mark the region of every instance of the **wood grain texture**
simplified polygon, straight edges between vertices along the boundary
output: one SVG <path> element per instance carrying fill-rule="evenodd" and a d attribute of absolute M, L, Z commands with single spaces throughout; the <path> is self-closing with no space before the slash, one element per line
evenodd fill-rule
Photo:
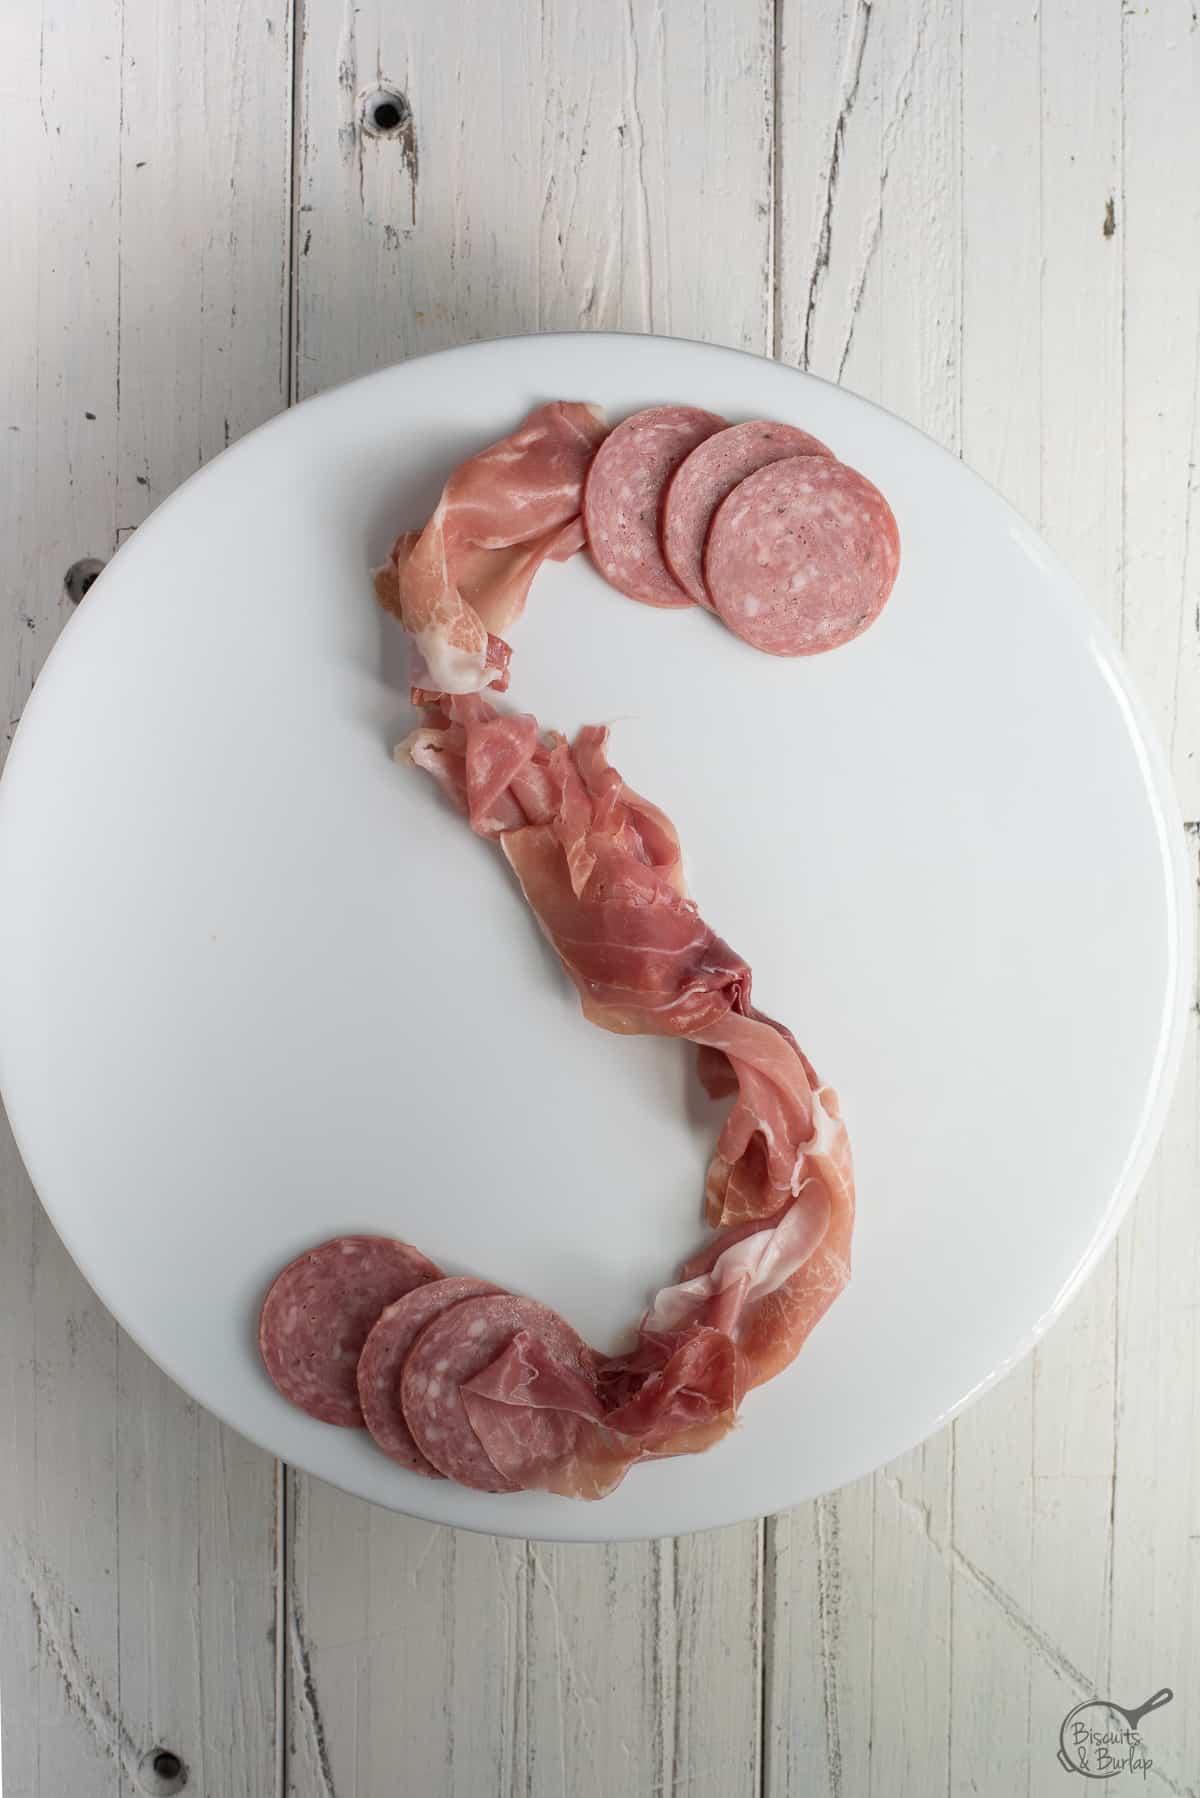
<path fill-rule="evenodd" d="M 104 561 L 148 509 L 225 442 L 287 402 L 283 322 L 286 316 L 291 60 L 287 13 L 229 5 L 153 10 L 117 0 L 93 6 L 48 2 L 42 9 L 7 8 L 0 24 L 0 133 L 3 137 L 4 331 L 0 335 L 0 526 L 4 565 L 0 666 L 8 741 L 41 664 L 70 609 L 63 576 L 83 556 Z M 6 1798 L 133 1795 L 143 1754 L 163 1745 L 183 1758 L 194 1791 L 258 1798 L 276 1787 L 275 1464 L 195 1409 L 118 1330 L 70 1262 L 37 1204 L 5 1128 L 0 1158 L 0 1646 Z M 63 1104 L 70 1104 L 72 1070 L 62 1069 Z"/>
<path fill-rule="evenodd" d="M 520 0 L 505 8 L 503 29 L 487 28 L 464 0 L 412 9 L 404 16 L 377 1 L 352 7 L 308 6 L 300 49 L 299 236 L 297 274 L 297 373 L 301 394 L 390 361 L 465 340 L 525 331 L 598 327 L 659 331 L 761 348 L 769 341 L 770 288 L 772 31 L 770 6 L 759 0 L 668 9 L 642 0 L 599 8 L 580 0 L 553 6 Z M 360 128 L 365 107 L 383 84 L 406 96 L 412 124 L 396 137 L 371 136 Z"/>
<path fill-rule="evenodd" d="M 1084 0 L 710 0 L 690 6 L 513 2 L 502 16 L 465 1 L 296 0 L 296 12 L 226 0 L 155 10 L 138 0 L 50 0 L 0 16 L 0 153 L 15 178 L 0 191 L 5 328 L 0 337 L 0 680 L 5 744 L 69 607 L 62 576 L 83 557 L 105 559 L 159 500 L 222 445 L 287 402 L 402 356 L 508 331 L 601 327 L 675 332 L 774 352 L 894 407 L 971 462 L 1044 532 L 1123 645 L 1172 757 L 1195 856 L 1200 850 L 1200 596 L 1196 520 L 1200 299 L 1200 32 L 1190 0 L 1096 9 Z M 175 1748 L 205 1795 L 370 1798 L 382 1793 L 813 1798 L 1054 1792 L 1058 1727 L 1069 1705 L 1100 1692 L 1132 1706 L 1166 1683 L 1177 1699 L 1147 1724 L 1152 1789 L 1200 1792 L 1196 1433 L 1200 1091 L 1194 1019 L 1183 1082 L 1158 1158 L 1115 1247 L 1035 1354 L 941 1435 L 867 1480 L 771 1521 L 692 1538 L 598 1549 L 500 1541 L 406 1521 L 281 1469 L 194 1409 L 128 1342 L 85 1287 L 37 1205 L 9 1137 L 0 1138 L 0 1647 L 6 1798 L 131 1798 L 147 1747 Z M 398 105 L 395 130 L 373 129 L 377 97 Z"/>
<path fill-rule="evenodd" d="M 1123 431 L 1123 574 L 1120 637 L 1170 753 L 1186 819 L 1200 820 L 1200 614 L 1197 609 L 1200 543 L 1197 516 L 1200 380 L 1200 190 L 1195 182 L 1177 182 L 1173 171 L 1194 164 L 1200 150 L 1200 25 L 1190 0 L 1156 0 L 1156 5 L 1122 8 L 1123 119 L 1120 194 L 1113 211 L 1122 249 Z"/>

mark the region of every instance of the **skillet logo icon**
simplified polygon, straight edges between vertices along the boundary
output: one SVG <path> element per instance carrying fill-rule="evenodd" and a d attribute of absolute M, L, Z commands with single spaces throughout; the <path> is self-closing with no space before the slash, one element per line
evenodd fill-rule
<path fill-rule="evenodd" d="M 1107 1700 L 1085 1701 L 1070 1711 L 1061 1725 L 1058 1759 L 1064 1769 L 1095 1779 L 1107 1779 L 1124 1772 L 1147 1776 L 1153 1764 L 1142 1738 L 1139 1726 L 1144 1716 L 1171 1701 L 1174 1692 L 1163 1687 L 1137 1708 L 1127 1709 Z"/>

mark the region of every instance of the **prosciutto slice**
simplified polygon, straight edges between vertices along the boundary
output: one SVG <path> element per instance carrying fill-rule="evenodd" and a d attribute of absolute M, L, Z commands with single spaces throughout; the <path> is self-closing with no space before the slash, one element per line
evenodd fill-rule
<path fill-rule="evenodd" d="M 704 1451 L 732 1429 L 745 1386 L 744 1357 L 726 1333 L 700 1324 L 647 1343 L 633 1357 L 611 1363 L 600 1375 L 599 1390 L 558 1357 L 542 1338 L 532 1334 L 515 1336 L 500 1356 L 462 1388 L 462 1403 L 478 1441 L 490 1461 L 513 1487 L 543 1489 L 566 1497 L 594 1499 L 611 1492 L 636 1462 Z M 563 1445 L 559 1454 L 546 1452 L 546 1443 Z"/>
<path fill-rule="evenodd" d="M 775 1217 L 728 1227 L 682 1267 L 680 1281 L 659 1291 L 642 1323 L 642 1337 L 700 1322 L 726 1332 L 744 1357 L 747 1387 L 755 1386 L 773 1377 L 795 1358 L 810 1333 L 848 1282 L 855 1204 L 852 1162 L 848 1137 L 834 1090 L 822 1086 L 811 1097 L 815 1130 L 802 1155 L 798 1192 Z"/>
<path fill-rule="evenodd" d="M 585 726 L 571 746 L 554 733 L 543 737 L 531 715 L 498 715 L 484 698 L 447 699 L 427 712 L 425 724 L 400 745 L 397 754 L 430 772 L 480 835 L 498 838 L 534 913 L 578 989 L 587 1018 L 616 1033 L 693 1036 L 722 1019 L 732 1005 L 749 1003 L 750 969 L 706 923 L 686 894 L 678 836 L 666 815 L 627 786 L 607 761 L 607 730 Z"/>
<path fill-rule="evenodd" d="M 778 1027 L 760 1016 L 731 1011 L 701 1032 L 690 1033 L 703 1049 L 721 1052 L 736 1083 L 736 1099 L 719 1137 L 706 1180 L 706 1215 L 709 1223 L 717 1227 L 772 1215 L 799 1191 L 805 1149 L 814 1132 L 810 1072 L 796 1047 Z M 701 1075 L 714 1064 L 708 1059 L 701 1063 Z"/>
<path fill-rule="evenodd" d="M 847 1281 L 855 1196 L 849 1147 L 835 1092 L 822 1086 L 788 1030 L 752 1007 L 750 968 L 705 922 L 685 891 L 678 838 L 666 815 L 628 788 L 607 760 L 607 732 L 589 726 L 569 745 L 526 714 L 500 715 L 482 695 L 443 700 L 399 752 L 432 773 L 478 833 L 498 840 L 536 917 L 576 986 L 587 1018 L 619 1033 L 677 1035 L 697 1043 L 699 1075 L 712 1098 L 733 1097 L 706 1178 L 706 1217 L 721 1233 L 656 1298 L 643 1320 L 636 1357 L 614 1361 L 604 1378 L 625 1383 L 625 1403 L 644 1387 L 647 1406 L 666 1406 L 673 1379 L 665 1371 L 684 1331 L 702 1329 L 722 1336 L 738 1350 L 742 1386 L 757 1385 L 789 1362 Z M 587 1438 L 596 1463 L 562 1476 L 591 1486 L 612 1476 L 620 1454 Z M 725 1392 L 706 1425 L 723 1434 L 737 1407 Z M 623 1435 L 610 1415 L 604 1427 Z"/>
<path fill-rule="evenodd" d="M 451 473 L 432 517 L 419 533 L 402 533 L 375 579 L 377 597 L 410 634 L 426 673 L 414 684 L 425 693 L 463 694 L 507 686 L 508 647 L 503 636 L 522 611 L 532 578 L 546 558 L 565 559 L 584 545 L 580 517 L 584 476 L 596 446 L 608 432 L 602 414 L 592 405 L 558 401 L 535 409 L 517 431 L 463 463 Z"/>

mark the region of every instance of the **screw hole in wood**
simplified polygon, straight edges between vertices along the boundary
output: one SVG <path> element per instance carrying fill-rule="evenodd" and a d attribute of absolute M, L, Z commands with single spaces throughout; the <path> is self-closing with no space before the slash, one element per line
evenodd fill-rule
<path fill-rule="evenodd" d="M 160 1746 L 150 1750 L 143 1756 L 138 1768 L 137 1778 L 140 1789 L 150 1798 L 167 1798 L 183 1790 L 188 1781 L 188 1771 L 180 1756 L 171 1750 Z"/>
<path fill-rule="evenodd" d="M 78 560 L 69 567 L 64 577 L 64 589 L 72 604 L 78 605 L 106 564 L 103 560 L 93 557 L 86 557 Z"/>
<path fill-rule="evenodd" d="M 411 109 L 405 95 L 393 88 L 381 87 L 364 96 L 361 113 L 363 128 L 368 135 L 379 137 L 395 137 L 402 134 L 411 123 Z"/>

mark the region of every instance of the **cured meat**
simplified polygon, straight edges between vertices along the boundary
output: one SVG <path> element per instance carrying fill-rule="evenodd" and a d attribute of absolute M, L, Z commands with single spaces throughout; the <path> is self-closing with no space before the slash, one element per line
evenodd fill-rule
<path fill-rule="evenodd" d="M 551 821 L 503 832 L 500 843 L 540 924 L 578 989 L 584 1013 L 592 1022 L 617 1033 L 691 1036 L 722 1017 L 736 1001 L 748 1000 L 750 975 L 746 963 L 707 925 L 683 890 L 677 836 L 662 814 L 632 793 L 606 761 L 607 731 L 586 726 L 570 751 L 557 749 L 560 795 L 558 815 Z"/>
<path fill-rule="evenodd" d="M 835 1092 L 821 1087 L 813 1096 L 814 1131 L 801 1163 L 799 1192 L 775 1218 L 749 1222 L 724 1230 L 682 1268 L 679 1282 L 660 1291 L 642 1323 L 643 1333 L 677 1329 L 696 1321 L 727 1332 L 744 1358 L 748 1386 L 759 1385 L 787 1366 L 849 1279 L 855 1200 L 850 1146 Z"/>
<path fill-rule="evenodd" d="M 689 1033 L 705 1048 L 722 1051 L 737 1082 L 737 1097 L 719 1137 L 706 1179 L 706 1214 L 714 1227 L 772 1215 L 798 1191 L 801 1159 L 813 1134 L 812 1090 L 805 1062 L 787 1036 L 767 1020 L 731 1011 L 702 1030 Z"/>
<path fill-rule="evenodd" d="M 519 1333 L 539 1339 L 562 1375 L 556 1390 L 560 1399 L 565 1389 L 572 1404 L 584 1403 L 583 1389 L 594 1381 L 595 1359 L 591 1350 L 560 1317 L 534 1300 L 507 1295 L 466 1299 L 428 1324 L 411 1347 L 402 1374 L 401 1400 L 407 1424 L 419 1449 L 440 1472 L 476 1489 L 498 1492 L 536 1485 L 541 1467 L 564 1461 L 572 1451 L 582 1421 L 576 1412 L 559 1404 L 506 1406 L 485 1386 L 476 1395 L 475 1418 L 499 1401 L 507 1414 L 489 1437 L 506 1469 L 502 1471 L 483 1446 L 464 1401 L 464 1388 L 501 1356 Z M 496 1442 L 504 1434 L 504 1451 Z"/>
<path fill-rule="evenodd" d="M 727 421 L 714 414 L 689 406 L 658 406 L 635 413 L 612 431 L 592 461 L 584 488 L 583 515 L 589 549 L 600 571 L 611 584 L 630 597 L 661 608 L 690 605 L 691 596 L 676 580 L 663 557 L 659 537 L 660 509 L 665 486 L 677 467 L 703 440 L 724 427 Z"/>
<path fill-rule="evenodd" d="M 711 609 L 712 603 L 703 576 L 703 552 L 708 529 L 717 506 L 746 476 L 774 461 L 798 455 L 833 455 L 819 440 L 795 426 L 764 420 L 749 420 L 709 435 L 677 468 L 666 489 L 662 515 L 661 536 L 664 558 L 676 581 L 692 599 Z"/>
<path fill-rule="evenodd" d="M 733 1428 L 744 1392 L 788 1365 L 849 1278 L 855 1195 L 849 1145 L 835 1093 L 823 1086 L 789 1030 L 753 1007 L 750 968 L 706 923 L 686 891 L 679 839 L 668 817 L 628 787 L 607 760 L 607 730 L 585 726 L 570 743 L 528 714 L 500 714 L 482 693 L 508 684 L 507 628 L 541 559 L 574 553 L 584 531 L 601 571 L 632 596 L 666 606 L 706 597 L 738 634 L 775 654 L 808 654 L 856 635 L 886 602 L 899 562 L 895 522 L 881 494 L 806 434 L 761 420 L 735 428 L 693 408 L 657 407 L 626 420 L 595 455 L 579 508 L 553 522 L 531 503 L 520 526 L 488 488 L 490 463 L 524 469 L 532 491 L 546 407 L 517 434 L 455 473 L 426 531 L 401 535 L 376 590 L 414 632 L 414 694 L 425 717 L 396 754 L 427 770 L 479 834 L 498 841 L 593 1023 L 618 1033 L 676 1035 L 696 1044 L 698 1075 L 711 1097 L 731 1101 L 706 1177 L 706 1217 L 718 1233 L 651 1302 L 632 1352 L 602 1360 L 547 1308 L 471 1281 L 444 1281 L 392 1306 L 373 1332 L 359 1369 L 363 1407 L 385 1451 L 418 1470 L 492 1492 L 537 1488 L 585 1499 L 604 1495 L 640 1460 L 702 1451 Z M 675 583 L 658 544 L 660 522 L 684 584 Z M 470 628 L 471 680 L 463 679 L 464 619 Z M 489 531 L 479 521 L 491 503 L 502 522 Z M 465 470 L 481 484 L 478 514 Z"/>
<path fill-rule="evenodd" d="M 610 1357 L 600 1371 L 599 1382 L 606 1403 L 605 1428 L 628 1448 L 636 1448 L 636 1458 L 656 1458 L 703 1451 L 731 1429 L 745 1389 L 744 1362 L 729 1332 L 692 1317 L 677 1327 L 655 1328 L 648 1317 L 643 1323 L 636 1348 L 628 1355 Z"/>
<path fill-rule="evenodd" d="M 428 691 L 466 693 L 506 685 L 507 645 L 497 642 L 521 613 L 532 577 L 546 558 L 564 559 L 583 545 L 579 517 L 585 471 L 607 427 L 597 407 L 575 402 L 555 402 L 534 410 L 516 432 L 461 464 L 450 476 L 434 513 L 420 533 L 404 532 L 396 541 L 387 567 L 376 574 L 376 592 L 382 604 L 398 614 L 428 669 Z"/>
<path fill-rule="evenodd" d="M 597 1436 L 604 1416 L 592 1366 L 584 1373 L 539 1333 L 519 1329 L 498 1357 L 461 1387 L 462 1404 L 472 1429 L 489 1461 L 514 1489 L 543 1489 L 574 1497 L 596 1497 L 613 1488 L 635 1457 L 633 1452 Z"/>
<path fill-rule="evenodd" d="M 534 1487 L 568 1497 L 594 1499 L 610 1493 L 637 1461 L 703 1451 L 732 1428 L 745 1385 L 743 1357 L 728 1336 L 717 1330 L 698 1326 L 656 1338 L 644 1337 L 634 1354 L 602 1364 L 596 1385 L 556 1360 L 543 1339 L 519 1333 L 494 1363 L 462 1389 L 473 1426 L 490 1459 L 523 1489 Z M 562 1451 L 534 1456 L 527 1448 L 533 1412 L 541 1423 L 549 1412 L 562 1434 Z"/>
<path fill-rule="evenodd" d="M 709 1221 L 717 1226 L 772 1215 L 796 1194 L 803 1148 L 813 1134 L 813 1072 L 788 1031 L 753 1010 L 748 964 L 710 928 L 684 890 L 678 837 L 666 816 L 630 790 L 607 760 L 607 731 L 585 726 L 571 746 L 556 736 L 543 741 L 532 717 L 498 715 L 484 698 L 448 701 L 449 710 L 411 737 L 401 751 L 431 771 L 482 834 L 496 835 L 534 913 L 578 991 L 588 1020 L 616 1033 L 686 1036 L 699 1045 L 701 1074 L 712 1097 L 737 1093 L 710 1164 L 706 1192 Z"/>
<path fill-rule="evenodd" d="M 443 1478 L 416 1446 L 404 1417 L 400 1396 L 400 1382 L 406 1355 L 417 1336 L 433 1319 L 466 1299 L 499 1293 L 502 1289 L 480 1279 L 457 1276 L 438 1279 L 413 1289 L 384 1310 L 369 1332 L 357 1364 L 357 1388 L 364 1421 L 376 1445 L 388 1456 L 413 1471 L 434 1478 Z"/>
<path fill-rule="evenodd" d="M 829 458 L 808 455 L 772 462 L 746 478 L 721 502 L 712 519 L 704 554 L 704 578 L 715 609 L 731 630 L 758 649 L 780 656 L 809 655 L 834 648 L 856 637 L 879 615 L 893 586 L 899 566 L 899 537 L 895 519 L 884 497 L 863 475 Z"/>
<path fill-rule="evenodd" d="M 333 1239 L 296 1258 L 276 1278 L 264 1299 L 259 1322 L 259 1349 L 267 1371 L 281 1393 L 315 1419 L 347 1427 L 364 1426 L 356 1380 L 357 1363 L 371 1327 L 386 1307 L 426 1282 L 441 1280 L 441 1271 L 412 1245 L 379 1236 L 351 1235 Z"/>

